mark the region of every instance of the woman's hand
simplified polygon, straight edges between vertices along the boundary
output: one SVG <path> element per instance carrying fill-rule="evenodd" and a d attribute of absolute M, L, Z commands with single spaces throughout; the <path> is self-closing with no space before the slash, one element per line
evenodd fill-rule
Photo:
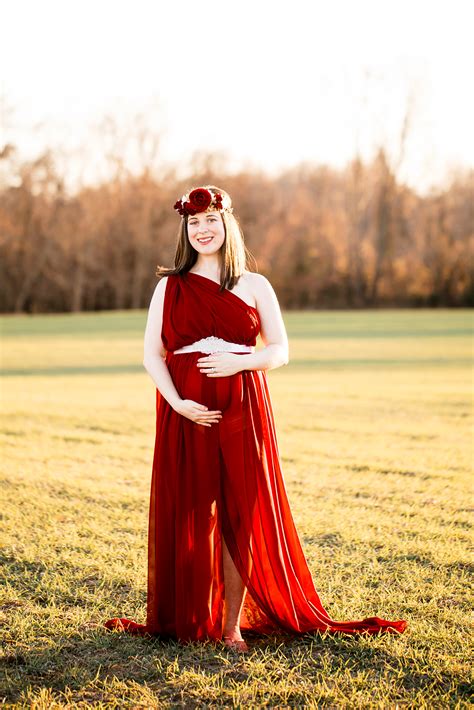
<path fill-rule="evenodd" d="M 209 410 L 206 406 L 189 399 L 184 399 L 179 402 L 175 409 L 176 412 L 196 423 L 205 426 L 210 426 L 214 423 L 218 423 L 222 417 L 222 413 L 221 410 Z"/>
<path fill-rule="evenodd" d="M 242 370 L 242 356 L 234 353 L 222 352 L 217 352 L 199 358 L 196 363 L 202 374 L 205 374 L 209 377 L 220 377 L 229 376 L 237 373 Z"/>

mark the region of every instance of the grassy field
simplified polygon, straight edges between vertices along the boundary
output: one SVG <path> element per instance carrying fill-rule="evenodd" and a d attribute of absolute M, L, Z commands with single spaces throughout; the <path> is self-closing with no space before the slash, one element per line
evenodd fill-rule
<path fill-rule="evenodd" d="M 345 637 L 314 634 L 285 642 L 279 637 L 249 639 L 251 654 L 242 659 L 212 643 L 187 646 L 107 632 L 101 624 L 114 615 L 145 621 L 147 512 L 154 439 L 154 384 L 141 365 L 145 311 L 94 314 L 3 317 L 2 440 L 2 581 L 0 603 L 0 631 L 4 637 L 0 699 L 5 705 L 41 708 L 72 707 L 209 707 L 214 706 L 468 708 L 470 631 L 469 576 L 470 513 L 469 484 L 472 467 L 472 433 L 470 311 L 386 311 L 286 313 L 285 320 L 290 338 L 290 365 L 268 373 L 284 473 L 294 516 L 320 597 L 333 618 L 343 620 L 372 615 L 409 620 L 405 635 Z"/>

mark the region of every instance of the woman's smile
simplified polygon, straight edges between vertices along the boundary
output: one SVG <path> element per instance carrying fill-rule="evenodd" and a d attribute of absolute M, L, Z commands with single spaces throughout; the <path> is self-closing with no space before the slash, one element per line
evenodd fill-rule
<path fill-rule="evenodd" d="M 189 217 L 187 228 L 188 236 L 191 244 L 204 259 L 210 258 L 214 258 L 215 254 L 223 245 L 225 241 L 225 228 L 222 216 L 217 210 L 212 212 L 200 212 Z"/>

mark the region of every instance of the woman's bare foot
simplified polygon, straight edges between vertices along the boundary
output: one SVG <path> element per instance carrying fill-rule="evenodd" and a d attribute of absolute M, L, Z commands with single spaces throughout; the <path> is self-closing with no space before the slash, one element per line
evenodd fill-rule
<path fill-rule="evenodd" d="M 223 641 L 225 646 L 233 650 L 240 652 L 248 652 L 249 649 L 239 630 L 233 630 L 223 633 Z"/>
<path fill-rule="evenodd" d="M 227 638 L 229 637 L 224 637 L 224 645 L 230 649 L 242 653 L 246 653 L 250 651 L 246 643 L 243 639 L 239 640 L 234 640 Z"/>

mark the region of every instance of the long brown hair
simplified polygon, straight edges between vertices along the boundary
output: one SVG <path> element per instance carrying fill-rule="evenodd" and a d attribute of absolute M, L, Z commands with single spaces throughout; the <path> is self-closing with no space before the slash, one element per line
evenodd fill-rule
<path fill-rule="evenodd" d="M 220 250 L 221 262 L 221 273 L 220 282 L 221 290 L 226 289 L 232 290 L 247 266 L 249 260 L 256 261 L 245 245 L 243 232 L 237 219 L 232 212 L 225 210 L 220 212 L 224 226 L 225 238 Z M 177 243 L 173 268 L 157 265 L 156 275 L 161 277 L 167 275 L 185 273 L 190 270 L 197 260 L 198 254 L 189 242 L 187 229 L 188 215 L 182 217 L 177 236 Z M 200 186 L 214 193 L 220 192 L 223 197 L 227 199 L 230 207 L 232 203 L 229 194 L 224 190 L 213 185 Z"/>

